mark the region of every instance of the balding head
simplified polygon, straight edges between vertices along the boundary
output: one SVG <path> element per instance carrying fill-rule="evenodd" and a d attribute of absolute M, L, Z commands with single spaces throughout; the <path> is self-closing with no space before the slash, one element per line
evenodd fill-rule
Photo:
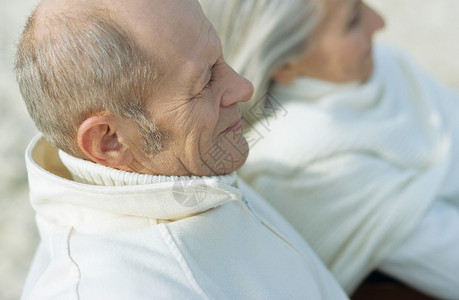
<path fill-rule="evenodd" d="M 135 120 L 145 138 L 145 149 L 151 152 L 158 151 L 161 147 L 161 134 L 144 110 L 145 100 L 152 96 L 162 74 L 163 63 L 152 51 L 148 52 L 137 42 L 137 38 L 130 31 L 129 22 L 123 21 L 123 15 L 116 11 L 122 7 L 114 5 L 108 6 L 108 1 L 44 0 L 37 7 L 28 20 L 19 43 L 16 62 L 17 80 L 28 110 L 38 128 L 51 143 L 69 153 L 79 157 L 83 156 L 78 147 L 76 140 L 78 128 L 85 119 L 94 114 L 109 112 L 120 118 L 130 118 Z M 119 5 L 123 1 L 113 1 Z"/>
<path fill-rule="evenodd" d="M 62 0 L 42 0 L 34 13 L 36 21 L 38 34 L 43 33 L 48 34 L 54 30 L 59 30 L 62 24 L 56 25 L 53 20 L 60 19 L 64 16 L 79 18 L 107 18 L 129 35 L 139 46 L 157 56 L 161 56 L 165 59 L 171 59 L 170 55 L 177 50 L 177 41 L 189 38 L 188 29 L 191 23 L 207 21 L 198 2 L 186 0 L 170 0 L 166 1 L 158 0 L 132 0 L 128 2 L 124 0 Z M 150 28 L 154 28 L 154 35 L 151 34 Z"/>
<path fill-rule="evenodd" d="M 98 7 L 102 9 L 106 7 L 103 1 L 99 1 L 83 0 L 80 1 L 76 0 L 41 0 L 35 9 L 34 13 L 38 19 L 46 18 L 55 16 L 61 14 L 68 14 L 74 12 L 88 11 L 95 7 Z"/>

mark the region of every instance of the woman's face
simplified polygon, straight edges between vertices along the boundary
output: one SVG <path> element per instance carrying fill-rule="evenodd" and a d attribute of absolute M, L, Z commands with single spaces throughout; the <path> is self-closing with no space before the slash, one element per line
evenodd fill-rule
<path fill-rule="evenodd" d="M 357 80 L 364 81 L 371 75 L 373 69 L 372 46 L 372 37 L 376 31 L 384 27 L 384 21 L 380 15 L 360 0 L 320 0 L 324 4 L 326 12 L 323 19 L 313 34 L 311 47 L 304 56 L 295 62 L 291 63 L 284 67 L 286 74 L 281 82 L 288 83 L 300 75 L 333 82 L 344 82 Z M 274 80 L 279 79 L 274 73 Z"/>

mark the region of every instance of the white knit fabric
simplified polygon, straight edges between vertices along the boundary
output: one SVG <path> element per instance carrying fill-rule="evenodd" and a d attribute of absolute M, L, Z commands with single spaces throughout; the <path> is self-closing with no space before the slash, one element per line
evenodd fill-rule
<path fill-rule="evenodd" d="M 85 184 L 107 186 L 117 186 L 140 185 L 169 182 L 199 180 L 201 179 L 214 180 L 229 185 L 234 185 L 235 181 L 235 174 L 223 176 L 208 177 L 186 176 L 155 176 L 147 174 L 141 174 L 133 172 L 127 172 L 111 168 L 85 160 L 74 157 L 59 149 L 59 157 L 64 165 L 69 171 L 74 181 Z"/>
<path fill-rule="evenodd" d="M 440 200 L 435 200 L 425 216 L 424 215 L 414 229 L 404 241 L 392 250 L 384 259 L 378 267 L 379 271 L 398 279 L 408 285 L 437 299 L 450 300 L 455 300 L 459 299 L 459 278 L 458 274 L 459 258 L 459 210 L 456 205 Z"/>
<path fill-rule="evenodd" d="M 225 176 L 184 178 L 133 174 L 111 169 L 60 153 L 39 136 L 32 141 L 26 155 L 32 205 L 35 211 L 42 242 L 38 250 L 24 289 L 23 299 L 258 299 L 346 299 L 344 292 L 298 233 L 268 204 L 233 174 Z M 65 168 L 59 157 L 65 162 Z"/>
<path fill-rule="evenodd" d="M 275 85 L 271 94 L 272 106 L 285 113 L 270 114 L 269 118 L 259 121 L 254 128 L 262 138 L 252 148 L 247 162 L 239 174 L 289 220 L 306 239 L 336 277 L 348 293 L 352 292 L 366 275 L 378 265 L 384 257 L 409 235 L 436 197 L 457 203 L 459 198 L 459 105 L 459 98 L 429 78 L 404 55 L 392 49 L 378 46 L 375 54 L 376 66 L 373 74 L 367 83 L 334 84 L 307 78 L 299 78 L 291 86 Z"/>

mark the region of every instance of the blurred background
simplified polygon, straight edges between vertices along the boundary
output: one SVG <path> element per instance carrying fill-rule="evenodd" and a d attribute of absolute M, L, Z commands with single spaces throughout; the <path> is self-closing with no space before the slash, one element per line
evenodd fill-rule
<path fill-rule="evenodd" d="M 0 135 L 2 139 L 0 146 L 0 300 L 18 299 L 38 240 L 32 209 L 28 203 L 26 172 L 24 162 L 24 152 L 30 138 L 36 133 L 36 129 L 28 117 L 17 88 L 13 72 L 15 46 L 18 36 L 31 9 L 37 4 L 39 0 L 0 0 Z M 459 92 L 459 0 L 449 0 L 434 1 L 430 0 L 367 0 L 368 3 L 382 13 L 386 20 L 386 28 L 377 36 L 377 40 L 396 45 L 411 53 L 421 66 L 446 85 Z"/>

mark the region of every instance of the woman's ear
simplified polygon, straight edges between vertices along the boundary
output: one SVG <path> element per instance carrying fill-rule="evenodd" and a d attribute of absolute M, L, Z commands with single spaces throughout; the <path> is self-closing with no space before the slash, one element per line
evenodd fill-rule
<path fill-rule="evenodd" d="M 124 145 L 117 134 L 118 129 L 122 122 L 111 114 L 102 114 L 98 115 L 94 115 L 85 120 L 80 126 L 78 130 L 77 137 L 78 145 L 81 151 L 92 161 L 109 167 L 116 168 L 126 166 L 130 164 L 133 158 L 129 148 Z"/>
<path fill-rule="evenodd" d="M 292 83 L 298 76 L 296 65 L 296 64 L 292 63 L 288 63 L 273 73 L 272 77 L 274 81 L 287 85 Z"/>

